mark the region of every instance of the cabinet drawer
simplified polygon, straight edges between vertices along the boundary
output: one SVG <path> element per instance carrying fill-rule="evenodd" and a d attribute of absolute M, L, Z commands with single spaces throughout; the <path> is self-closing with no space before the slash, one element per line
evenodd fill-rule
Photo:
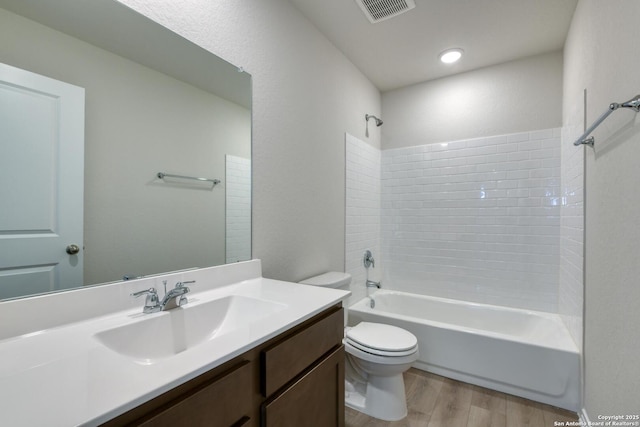
<path fill-rule="evenodd" d="M 263 427 L 289 426 L 304 427 L 343 427 L 345 422 L 344 393 L 344 368 L 345 358 L 343 345 L 318 364 L 301 378 L 263 406 L 262 411 Z"/>
<path fill-rule="evenodd" d="M 342 308 L 336 307 L 328 311 L 326 315 L 307 327 L 289 336 L 266 349 L 261 354 L 262 371 L 261 390 L 264 396 L 268 397 L 304 371 L 311 365 L 324 355 L 341 344 L 344 333 L 343 329 L 344 317 Z"/>
<path fill-rule="evenodd" d="M 239 426 L 247 424 L 250 419 L 252 403 L 252 371 L 250 362 L 244 361 L 218 376 L 170 402 L 134 425 L 149 427 L 165 427 L 186 426 L 193 427 L 197 426 L 208 427 L 221 426 L 219 427 Z"/>

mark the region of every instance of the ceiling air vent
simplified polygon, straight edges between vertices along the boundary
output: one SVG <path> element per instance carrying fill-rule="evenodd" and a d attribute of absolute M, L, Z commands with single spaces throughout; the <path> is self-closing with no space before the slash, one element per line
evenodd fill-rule
<path fill-rule="evenodd" d="M 376 23 L 396 16 L 415 8 L 415 0 L 355 0 L 371 23 Z"/>

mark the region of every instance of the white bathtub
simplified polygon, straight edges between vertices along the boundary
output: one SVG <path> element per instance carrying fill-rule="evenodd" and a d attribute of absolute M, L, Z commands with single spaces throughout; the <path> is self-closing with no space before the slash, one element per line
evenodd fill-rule
<path fill-rule="evenodd" d="M 362 321 L 385 323 L 401 327 L 413 333 L 418 339 L 420 356 L 414 367 L 444 376 L 578 412 L 580 405 L 580 357 L 576 346 L 559 316 L 549 313 L 495 306 L 379 289 L 372 297 L 375 302 L 375 308 L 370 308 L 370 298 L 365 298 L 349 307 L 349 323 L 353 325 Z"/>

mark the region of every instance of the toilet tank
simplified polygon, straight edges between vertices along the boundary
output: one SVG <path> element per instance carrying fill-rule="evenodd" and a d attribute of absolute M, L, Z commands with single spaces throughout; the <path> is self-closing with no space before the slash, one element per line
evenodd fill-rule
<path fill-rule="evenodd" d="M 351 276 L 349 273 L 339 272 L 328 272 L 326 273 L 308 278 L 299 282 L 300 284 L 339 289 L 349 291 L 349 286 L 351 282 Z M 344 315 L 344 327 L 348 324 L 347 298 L 343 299 Z"/>
<path fill-rule="evenodd" d="M 301 284 L 331 288 L 346 290 L 349 290 L 349 286 L 351 282 L 351 276 L 349 273 L 339 272 L 329 272 L 308 278 L 299 282 Z"/>

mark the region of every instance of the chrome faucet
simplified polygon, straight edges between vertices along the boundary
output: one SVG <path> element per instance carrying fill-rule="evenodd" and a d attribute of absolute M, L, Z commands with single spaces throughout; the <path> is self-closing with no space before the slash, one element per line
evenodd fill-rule
<path fill-rule="evenodd" d="M 369 288 L 375 288 L 380 289 L 381 287 L 381 282 L 375 282 L 367 279 L 366 282 L 366 287 Z"/>
<path fill-rule="evenodd" d="M 177 283 L 174 288 L 165 293 L 165 295 L 160 303 L 161 311 L 172 309 L 178 307 L 187 303 L 188 301 L 185 294 L 191 291 L 185 284 L 190 284 L 195 283 L 195 279 L 191 281 Z"/>
<path fill-rule="evenodd" d="M 368 289 L 371 288 L 375 288 L 380 289 L 381 287 L 381 283 L 380 281 L 376 282 L 368 279 L 366 280 L 367 296 L 369 297 L 370 301 L 370 306 L 372 309 L 375 308 L 375 301 L 374 297 L 369 295 Z"/>
<path fill-rule="evenodd" d="M 152 288 L 129 294 L 133 297 L 139 297 L 143 295 L 146 295 L 145 305 L 143 309 L 143 313 L 153 313 L 161 310 L 161 306 L 160 308 L 157 292 L 155 288 Z"/>
<path fill-rule="evenodd" d="M 133 297 L 139 297 L 143 295 L 146 295 L 145 305 L 143 309 L 143 313 L 152 313 L 169 310 L 186 304 L 188 300 L 185 295 L 186 293 L 190 292 L 190 288 L 184 285 L 195 283 L 195 279 L 191 281 L 178 282 L 172 290 L 166 291 L 166 281 L 163 281 L 165 288 L 165 294 L 161 302 L 159 301 L 157 292 L 155 288 L 144 290 L 130 294 Z"/>
<path fill-rule="evenodd" d="M 363 263 L 366 270 L 370 267 L 376 268 L 375 267 L 375 261 L 370 250 L 366 250 L 363 257 Z"/>
<path fill-rule="evenodd" d="M 367 273 L 366 284 L 366 288 L 376 288 L 380 289 L 381 285 L 379 281 L 375 282 L 371 280 L 369 280 L 368 275 L 368 269 L 371 267 L 375 268 L 375 261 L 372 254 L 370 250 L 366 250 L 363 259 L 363 263 Z"/>

